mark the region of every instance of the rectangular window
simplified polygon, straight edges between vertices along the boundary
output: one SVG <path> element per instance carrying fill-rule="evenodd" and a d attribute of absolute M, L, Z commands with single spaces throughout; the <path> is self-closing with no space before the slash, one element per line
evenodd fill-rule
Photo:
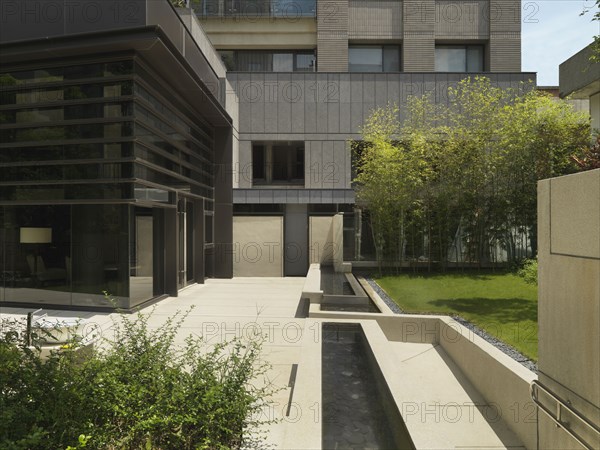
<path fill-rule="evenodd" d="M 436 72 L 482 72 L 484 69 L 484 50 L 482 45 L 436 45 L 435 52 L 435 68 Z"/>
<path fill-rule="evenodd" d="M 358 46 L 350 46 L 348 50 L 349 72 L 396 72 L 400 71 L 400 51 L 399 46 L 393 45 L 362 45 Z"/>
<path fill-rule="evenodd" d="M 258 145 L 254 144 L 252 150 L 252 159 L 253 179 L 258 180 L 265 180 L 265 145 Z"/>
<path fill-rule="evenodd" d="M 304 144 L 300 142 L 287 142 L 280 144 L 276 143 L 258 144 L 253 144 L 252 151 L 253 184 L 257 185 L 264 184 L 304 184 Z"/>
<path fill-rule="evenodd" d="M 221 58 L 228 71 L 257 72 L 313 72 L 315 69 L 315 58 L 314 51 L 308 51 L 250 50 L 229 50 L 220 52 Z"/>
<path fill-rule="evenodd" d="M 311 72 L 315 71 L 315 58 L 314 53 L 295 53 L 295 66 L 294 71 L 301 72 Z"/>
<path fill-rule="evenodd" d="M 289 53 L 274 53 L 273 56 L 273 72 L 289 72 L 293 71 L 294 67 L 294 61 L 293 54 Z"/>

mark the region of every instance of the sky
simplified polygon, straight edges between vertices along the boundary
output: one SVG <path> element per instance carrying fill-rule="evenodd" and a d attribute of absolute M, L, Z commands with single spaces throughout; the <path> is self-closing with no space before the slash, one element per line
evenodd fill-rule
<path fill-rule="evenodd" d="M 600 22 L 591 20 L 595 7 L 595 0 L 522 0 L 522 71 L 527 72 L 538 72 L 537 81 L 538 86 L 558 86 L 558 65 L 585 47 L 593 41 L 593 36 L 600 34 Z M 582 10 L 592 8 L 585 16 L 580 16 Z"/>

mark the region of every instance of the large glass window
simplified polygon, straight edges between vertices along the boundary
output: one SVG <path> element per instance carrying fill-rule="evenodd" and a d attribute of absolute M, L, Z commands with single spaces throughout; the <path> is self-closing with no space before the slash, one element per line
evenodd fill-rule
<path fill-rule="evenodd" d="M 198 15 L 206 17 L 222 16 L 263 17 L 280 17 L 292 19 L 296 19 L 302 17 L 314 17 L 316 14 L 316 4 L 315 0 L 201 0 L 192 0 L 193 7 Z M 198 6 L 193 4 L 198 2 Z"/>
<path fill-rule="evenodd" d="M 254 144 L 252 149 L 253 179 L 253 184 L 304 184 L 304 147 L 303 143 L 293 143 L 277 144 L 279 143 Z"/>
<path fill-rule="evenodd" d="M 436 45 L 435 52 L 435 70 L 438 72 L 482 72 L 484 69 L 484 47 L 480 45 Z"/>
<path fill-rule="evenodd" d="M 257 50 L 244 50 L 234 51 L 228 50 L 220 52 L 222 60 L 228 70 L 232 71 L 255 72 L 311 72 L 315 70 L 315 58 L 314 51 L 287 51 L 273 50 L 269 51 Z"/>
<path fill-rule="evenodd" d="M 400 71 L 400 51 L 399 46 L 393 45 L 355 45 L 348 48 L 349 72 L 396 72 Z"/>
<path fill-rule="evenodd" d="M 0 274 L 0 281 L 4 289 L 4 301 L 13 302 L 43 303 L 69 305 L 93 305 L 104 304 L 104 291 L 109 292 L 117 301 L 129 296 L 128 251 L 128 205 L 96 205 L 61 205 L 4 207 L 0 229 L 4 238 L 0 243 L 3 256 L 3 268 Z"/>

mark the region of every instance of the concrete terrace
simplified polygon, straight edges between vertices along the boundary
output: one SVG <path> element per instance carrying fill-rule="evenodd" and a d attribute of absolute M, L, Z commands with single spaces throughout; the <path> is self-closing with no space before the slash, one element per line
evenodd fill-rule
<path fill-rule="evenodd" d="M 272 409 L 264 414 L 283 420 L 267 429 L 269 442 L 274 448 L 285 449 L 321 448 L 321 357 L 320 322 L 333 320 L 294 318 L 306 278 L 236 278 L 229 280 L 208 279 L 205 285 L 195 285 L 186 289 L 176 298 L 168 298 L 142 311 L 146 312 L 155 307 L 149 326 L 157 327 L 168 317 L 179 311 L 186 311 L 191 305 L 195 306 L 183 324 L 179 338 L 183 338 L 191 333 L 202 334 L 211 344 L 237 336 L 248 336 L 258 329 L 267 336 L 262 355 L 273 367 L 269 377 L 273 383 L 284 388 L 275 395 Z M 500 418 L 496 407 L 487 403 L 481 395 L 444 349 L 436 343 L 421 343 L 399 342 L 389 339 L 375 320 L 352 319 L 351 322 L 361 322 L 367 338 L 417 449 L 478 448 L 524 448 L 519 440 Z M 50 317 L 79 317 L 98 324 L 108 333 L 117 315 L 54 310 L 46 310 Z M 289 415 L 286 415 L 291 389 L 288 385 L 293 364 L 299 364 Z M 0 316 L 23 317 L 29 310 L 25 308 L 1 308 Z"/>

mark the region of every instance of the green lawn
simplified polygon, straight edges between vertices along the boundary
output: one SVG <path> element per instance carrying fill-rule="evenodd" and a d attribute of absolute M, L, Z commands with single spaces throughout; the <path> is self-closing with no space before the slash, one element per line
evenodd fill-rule
<path fill-rule="evenodd" d="M 411 313 L 423 313 L 456 314 L 470 321 L 494 336 L 511 345 L 528 357 L 537 360 L 537 287 L 525 283 L 523 279 L 513 274 L 465 274 L 403 275 L 381 277 L 376 280 L 394 301 L 405 311 Z"/>

